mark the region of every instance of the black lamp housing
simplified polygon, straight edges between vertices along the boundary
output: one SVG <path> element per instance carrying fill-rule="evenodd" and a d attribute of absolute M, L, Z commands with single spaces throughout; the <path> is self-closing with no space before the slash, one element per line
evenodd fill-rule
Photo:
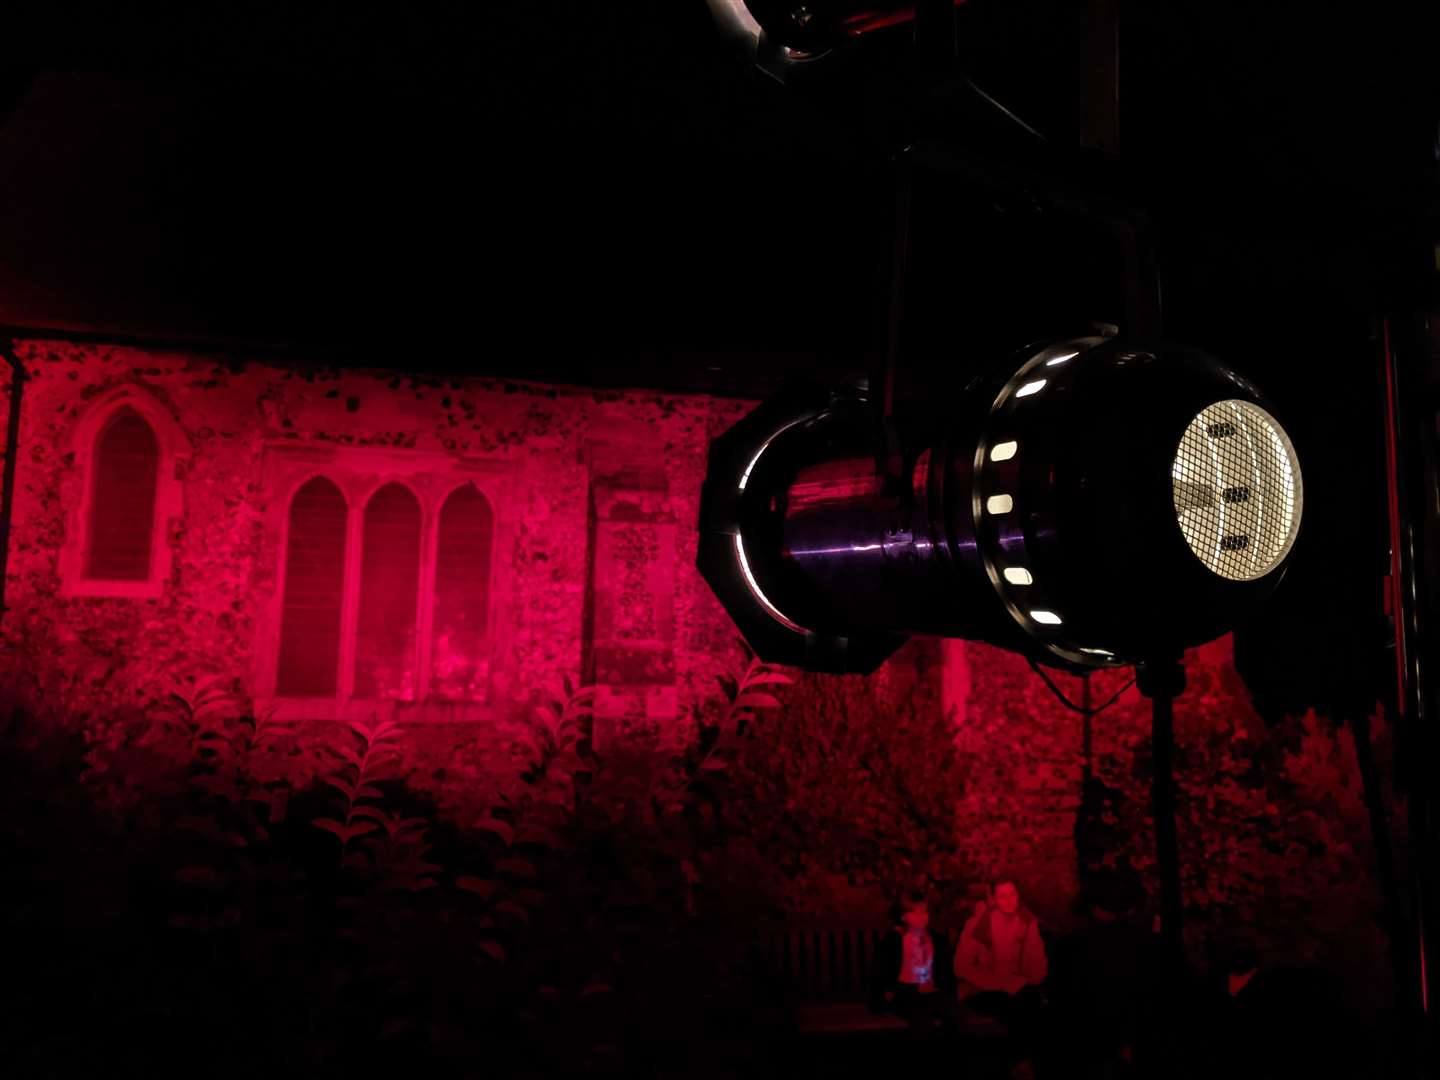
<path fill-rule="evenodd" d="M 899 490 L 878 480 L 883 442 L 865 386 L 797 387 L 760 406 L 713 444 L 701 504 L 698 567 L 762 660 L 830 671 L 872 671 L 912 634 L 928 634 L 987 641 L 1056 667 L 1079 670 L 1130 665 L 1203 643 L 1229 630 L 1277 587 L 1294 546 L 1303 500 L 1295 454 L 1266 401 L 1251 383 L 1197 349 L 1087 337 L 1035 345 L 962 388 L 939 439 L 906 455 Z"/>

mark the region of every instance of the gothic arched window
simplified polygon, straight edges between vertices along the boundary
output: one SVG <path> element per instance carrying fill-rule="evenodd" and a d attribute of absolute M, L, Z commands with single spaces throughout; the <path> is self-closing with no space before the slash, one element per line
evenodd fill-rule
<path fill-rule="evenodd" d="M 295 491 L 290 503 L 276 499 L 267 532 L 285 564 L 261 634 L 256 699 L 295 719 L 350 719 L 405 715 L 407 722 L 471 720 L 490 709 L 497 679 L 506 684 L 494 665 L 509 660 L 495 624 L 508 624 L 512 583 L 494 572 L 495 552 L 513 544 L 513 534 L 501 511 L 512 491 L 509 466 L 472 460 L 446 461 L 405 451 L 364 447 L 337 453 L 285 446 L 273 448 L 267 462 L 273 491 Z"/>
<path fill-rule="evenodd" d="M 131 407 L 118 408 L 101 429 L 95 441 L 83 578 L 116 581 L 145 581 L 149 579 L 155 542 L 156 500 L 161 453 L 159 442 L 149 422 Z"/>
<path fill-rule="evenodd" d="M 401 483 L 390 483 L 373 493 L 364 512 L 355 650 L 354 693 L 356 697 L 413 700 L 417 690 L 416 645 L 417 604 L 419 597 L 421 506 L 413 493 Z"/>
<path fill-rule="evenodd" d="M 493 538 L 493 514 L 488 500 L 471 484 L 455 490 L 446 500 L 438 514 L 431 647 L 430 693 L 440 699 L 469 700 L 483 697 L 483 687 L 488 676 L 488 625 L 491 561 Z"/>
<path fill-rule="evenodd" d="M 304 484 L 293 497 L 289 512 L 276 691 L 279 695 L 303 697 L 334 695 L 337 690 L 344 590 L 347 508 L 344 496 L 333 482 L 318 476 Z"/>

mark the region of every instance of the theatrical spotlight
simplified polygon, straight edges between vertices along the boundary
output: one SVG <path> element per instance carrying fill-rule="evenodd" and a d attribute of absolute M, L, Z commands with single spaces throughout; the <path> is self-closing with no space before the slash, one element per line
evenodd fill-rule
<path fill-rule="evenodd" d="M 864 386 L 797 387 L 762 404 L 712 444 L 700 512 L 699 570 L 763 660 L 829 671 L 870 672 L 911 635 L 927 634 L 988 641 L 1054 667 L 1081 670 L 1166 660 L 1228 631 L 1274 589 L 1283 575 L 1301 523 L 1302 482 L 1294 447 L 1257 388 L 1197 349 L 1086 336 L 1030 348 L 989 376 L 976 377 L 947 403 L 940 436 L 903 450 L 898 476 L 887 461 L 879 416 Z"/>

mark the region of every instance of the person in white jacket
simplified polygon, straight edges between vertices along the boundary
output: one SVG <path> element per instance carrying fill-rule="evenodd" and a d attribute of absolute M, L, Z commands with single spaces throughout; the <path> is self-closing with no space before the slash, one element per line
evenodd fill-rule
<path fill-rule="evenodd" d="M 1040 987 L 1048 973 L 1048 961 L 1037 918 L 1021 904 L 1018 888 L 1011 877 L 1002 875 L 993 880 L 989 902 L 978 905 L 975 914 L 967 921 L 956 948 L 953 965 L 959 998 L 967 1009 L 999 1019 L 1014 1039 L 1011 1077 L 1034 1076 L 1033 1056 L 1037 1051 L 1046 1017 Z"/>
<path fill-rule="evenodd" d="M 1014 995 L 1031 986 L 1039 987 L 1048 973 L 1048 962 L 1037 919 L 1021 904 L 1018 888 L 1013 880 L 1002 876 L 993 883 L 990 903 L 979 906 L 962 931 L 954 958 L 954 970 L 962 1000 L 987 991 Z"/>

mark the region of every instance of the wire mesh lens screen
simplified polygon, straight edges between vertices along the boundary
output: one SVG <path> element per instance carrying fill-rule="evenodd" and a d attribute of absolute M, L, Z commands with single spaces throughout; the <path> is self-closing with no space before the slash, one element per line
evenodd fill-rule
<path fill-rule="evenodd" d="M 1180 442 L 1172 470 L 1174 503 L 1183 535 L 1195 555 L 1214 573 L 1229 580 L 1245 581 L 1260 578 L 1274 569 L 1291 550 L 1298 530 L 1302 506 L 1302 489 L 1298 462 L 1292 444 L 1273 417 L 1250 402 L 1230 399 L 1210 405 L 1190 423 Z"/>

